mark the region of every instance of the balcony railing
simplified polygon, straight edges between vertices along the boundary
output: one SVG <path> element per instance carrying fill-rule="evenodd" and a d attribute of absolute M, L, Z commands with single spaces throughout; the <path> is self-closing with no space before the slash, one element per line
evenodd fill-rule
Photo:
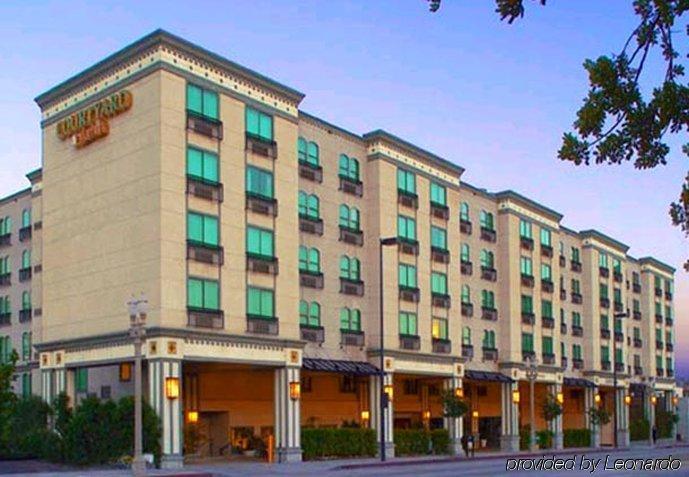
<path fill-rule="evenodd" d="M 398 248 L 401 253 L 412 255 L 418 255 L 419 251 L 419 246 L 417 240 L 404 238 L 402 237 L 398 237 Z"/>
<path fill-rule="evenodd" d="M 469 359 L 473 358 L 474 353 L 473 346 L 474 345 L 462 344 L 462 357 Z"/>
<path fill-rule="evenodd" d="M 656 349 L 663 349 L 664 345 L 663 341 L 657 340 L 656 341 Z"/>
<path fill-rule="evenodd" d="M 323 177 L 323 170 L 321 166 L 317 166 L 309 163 L 300 161 L 299 164 L 299 173 L 300 177 L 318 183 L 322 183 Z"/>
<path fill-rule="evenodd" d="M 665 345 L 665 350 L 668 352 L 672 352 L 674 351 L 674 347 L 672 343 L 666 342 Z"/>
<path fill-rule="evenodd" d="M 420 337 L 411 335 L 400 335 L 400 348 L 406 350 L 420 350 Z"/>
<path fill-rule="evenodd" d="M 553 256 L 553 250 L 552 246 L 548 245 L 541 244 L 541 255 L 549 258 Z"/>
<path fill-rule="evenodd" d="M 572 292 L 571 295 L 571 300 L 573 304 L 580 304 L 583 302 L 583 298 L 580 292 Z"/>
<path fill-rule="evenodd" d="M 662 314 L 655 314 L 655 323 L 658 324 L 662 324 L 664 320 Z"/>
<path fill-rule="evenodd" d="M 19 322 L 21 323 L 25 323 L 31 321 L 32 317 L 32 310 L 33 309 L 30 308 L 26 309 L 21 309 L 19 312 Z"/>
<path fill-rule="evenodd" d="M 661 297 L 663 296 L 663 292 L 662 288 L 656 287 L 654 290 L 656 298 L 657 297 Z"/>
<path fill-rule="evenodd" d="M 553 317 L 542 316 L 542 327 L 548 329 L 553 329 L 555 321 Z"/>
<path fill-rule="evenodd" d="M 300 282 L 300 286 L 308 288 L 322 289 L 324 285 L 324 278 L 323 273 L 319 272 L 314 272 L 306 270 L 299 270 Z"/>
<path fill-rule="evenodd" d="M 451 300 L 450 295 L 446 294 L 432 293 L 432 306 L 436 307 L 445 308 L 450 308 L 451 304 Z"/>
<path fill-rule="evenodd" d="M 451 353 L 451 341 L 447 339 L 433 338 L 432 343 L 432 351 L 435 353 L 440 353 L 447 354 Z"/>
<path fill-rule="evenodd" d="M 399 288 L 399 298 L 404 301 L 412 302 L 417 303 L 420 298 L 420 292 L 419 288 L 413 287 L 408 287 L 400 285 Z"/>
<path fill-rule="evenodd" d="M 260 334 L 275 335 L 279 334 L 279 323 L 277 317 L 268 317 L 252 315 L 247 315 L 247 332 L 251 333 Z"/>
<path fill-rule="evenodd" d="M 246 209 L 256 213 L 275 217 L 278 213 L 278 204 L 276 199 L 267 197 L 260 195 L 247 192 L 246 195 Z"/>
<path fill-rule="evenodd" d="M 266 256 L 262 255 L 247 253 L 246 256 L 246 267 L 248 271 L 273 275 L 277 275 L 279 272 L 279 265 L 277 257 Z"/>
<path fill-rule="evenodd" d="M 565 301 L 567 297 L 567 294 L 565 289 L 561 289 L 560 292 L 560 297 L 561 301 Z"/>
<path fill-rule="evenodd" d="M 581 326 L 576 325 L 572 325 L 572 336 L 579 337 L 583 336 L 583 327 Z"/>
<path fill-rule="evenodd" d="M 641 293 L 641 287 L 640 283 L 632 283 L 632 291 L 635 293 Z"/>
<path fill-rule="evenodd" d="M 637 321 L 641 321 L 642 317 L 641 311 L 635 310 L 632 315 L 633 319 Z"/>
<path fill-rule="evenodd" d="M 666 372 L 666 376 L 672 378 L 670 377 L 674 377 L 674 370 L 672 369 L 667 369 Z"/>
<path fill-rule="evenodd" d="M 542 353 L 542 358 L 543 364 L 548 365 L 553 365 L 555 362 L 555 355 L 552 353 Z"/>
<path fill-rule="evenodd" d="M 669 317 L 666 317 L 665 320 L 665 325 L 668 326 L 673 326 L 673 318 Z"/>
<path fill-rule="evenodd" d="M 473 304 L 471 303 L 461 303 L 461 315 L 465 317 L 472 317 L 473 315 Z"/>
<path fill-rule="evenodd" d="M 495 348 L 488 348 L 484 347 L 482 348 L 483 360 L 486 361 L 496 361 L 498 360 L 498 356 L 499 354 L 497 349 Z"/>
<path fill-rule="evenodd" d="M 223 138 L 223 124 L 221 121 L 198 114 L 191 111 L 187 111 L 187 129 L 191 130 L 195 132 L 213 139 L 222 140 Z"/>
<path fill-rule="evenodd" d="M 345 243 L 351 244 L 353 245 L 362 246 L 364 242 L 364 235 L 363 231 L 339 225 L 339 240 Z"/>
<path fill-rule="evenodd" d="M 0 313 L 0 326 L 7 326 L 11 324 L 11 313 Z"/>
<path fill-rule="evenodd" d="M 667 291 L 665 291 L 664 295 L 666 300 L 672 300 L 673 296 L 673 294 L 671 292 Z"/>
<path fill-rule="evenodd" d="M 364 286 L 364 282 L 360 280 L 352 280 L 345 278 L 340 277 L 340 293 L 347 295 L 360 296 L 364 296 L 364 292 L 365 288 Z"/>
<path fill-rule="evenodd" d="M 520 237 L 520 245 L 522 249 L 529 250 L 529 251 L 533 250 L 534 246 L 534 242 L 532 238 L 522 237 Z"/>
<path fill-rule="evenodd" d="M 610 273 L 609 270 L 609 268 L 605 267 L 599 266 L 599 275 L 603 278 L 608 278 Z"/>
<path fill-rule="evenodd" d="M 573 370 L 574 369 L 580 370 L 584 368 L 584 363 L 583 359 L 581 359 L 573 358 L 572 363 Z"/>
<path fill-rule="evenodd" d="M 449 220 L 449 208 L 448 206 L 432 202 L 430 203 L 431 215 L 434 217 L 443 220 Z"/>
<path fill-rule="evenodd" d="M 542 279 L 541 282 L 541 288 L 543 292 L 548 293 L 552 293 L 554 290 L 554 285 L 552 281 L 546 279 Z"/>
<path fill-rule="evenodd" d="M 324 328 L 321 326 L 309 326 L 302 324 L 300 327 L 300 335 L 302 340 L 317 343 L 324 343 Z"/>
<path fill-rule="evenodd" d="M 482 265 L 481 270 L 481 277 L 482 279 L 494 282 L 497 280 L 497 271 L 495 268 L 483 267 Z"/>
<path fill-rule="evenodd" d="M 364 196 L 363 195 L 363 184 L 360 180 L 356 180 L 339 174 L 339 190 L 345 193 L 360 197 Z"/>
<path fill-rule="evenodd" d="M 472 223 L 469 221 L 465 221 L 467 220 L 460 219 L 460 232 L 469 235 L 471 235 L 472 231 Z"/>
<path fill-rule="evenodd" d="M 497 309 L 493 308 L 486 307 L 482 307 L 482 314 L 481 318 L 485 320 L 492 321 L 497 321 L 498 317 L 498 313 Z"/>
<path fill-rule="evenodd" d="M 566 369 L 567 369 L 568 365 L 568 358 L 563 356 L 562 358 L 561 356 L 561 368 Z"/>
<path fill-rule="evenodd" d="M 603 371 L 607 371 L 611 370 L 611 362 L 608 360 L 601 360 L 601 368 Z"/>
<path fill-rule="evenodd" d="M 222 265 L 224 260 L 223 248 L 219 246 L 213 246 L 191 241 L 187 241 L 187 258 L 190 260 L 216 265 Z"/>
<path fill-rule="evenodd" d="M 323 235 L 323 223 L 322 219 L 308 216 L 304 215 L 299 215 L 299 223 L 300 231 L 307 233 L 318 235 Z"/>
<path fill-rule="evenodd" d="M 623 279 L 623 277 L 622 273 L 617 271 L 613 271 L 613 280 L 618 283 L 621 283 Z"/>
<path fill-rule="evenodd" d="M 19 229 L 19 238 L 20 242 L 23 242 L 32 238 L 32 229 L 31 225 L 29 225 L 23 227 Z"/>
<path fill-rule="evenodd" d="M 24 282 L 30 280 L 32 277 L 32 269 L 30 266 L 26 268 L 19 269 L 18 273 L 18 277 L 20 282 Z"/>
<path fill-rule="evenodd" d="M 534 360 L 536 355 L 537 354 L 533 351 L 522 351 L 522 358 L 525 362 L 526 361 L 529 359 Z"/>
<path fill-rule="evenodd" d="M 570 267 L 571 271 L 576 272 L 581 272 L 582 268 L 582 266 L 581 262 L 572 260 L 570 262 Z"/>
<path fill-rule="evenodd" d="M 363 331 L 359 331 L 340 329 L 341 337 L 340 344 L 343 346 L 354 346 L 358 347 L 363 348 L 365 344 L 365 335 Z"/>
<path fill-rule="evenodd" d="M 446 264 L 450 262 L 450 255 L 449 250 L 435 247 L 431 247 L 431 258 L 434 262 L 439 263 Z"/>
<path fill-rule="evenodd" d="M 187 176 L 186 192 L 190 195 L 207 200 L 219 202 L 223 202 L 224 194 L 223 185 L 220 183 L 208 181 L 204 180 L 204 179 L 191 176 Z"/>
<path fill-rule="evenodd" d="M 605 308 L 609 308 L 610 304 L 610 302 L 608 298 L 602 297 L 599 300 L 600 307 Z"/>
<path fill-rule="evenodd" d="M 222 310 L 216 310 L 190 307 L 187 309 L 188 321 L 188 326 L 201 328 L 218 329 L 224 329 L 224 314 Z"/>
<path fill-rule="evenodd" d="M 664 369 L 662 368 L 657 368 L 656 373 L 657 377 L 664 377 Z"/>
<path fill-rule="evenodd" d="M 615 369 L 618 373 L 623 372 L 624 372 L 625 368 L 625 367 L 624 363 L 616 362 L 615 365 Z"/>
<path fill-rule="evenodd" d="M 623 303 L 621 302 L 615 301 L 614 304 L 614 311 L 617 312 L 622 312 L 624 309 Z"/>
<path fill-rule="evenodd" d="M 460 265 L 461 274 L 464 275 L 472 275 L 473 267 L 472 262 L 468 262 L 462 261 Z"/>
<path fill-rule="evenodd" d="M 266 157 L 272 159 L 276 159 L 278 156 L 277 142 L 246 132 L 245 135 L 245 144 L 246 150 L 254 154 Z"/>
<path fill-rule="evenodd" d="M 11 245 L 11 233 L 5 233 L 7 234 L 0 235 L 0 247 L 7 246 Z"/>
<path fill-rule="evenodd" d="M 0 287 L 9 286 L 11 285 L 11 272 L 0 275 Z"/>
<path fill-rule="evenodd" d="M 633 371 L 634 369 L 634 375 L 635 375 L 639 376 L 643 374 L 643 368 L 639 366 L 634 366 Z"/>
<path fill-rule="evenodd" d="M 485 227 L 481 227 L 480 232 L 480 237 L 481 239 L 495 244 L 497 237 L 496 231 L 494 229 L 490 229 Z"/>
<path fill-rule="evenodd" d="M 601 328 L 600 331 L 600 337 L 603 339 L 609 339 L 610 337 L 610 330 L 605 328 Z"/>
<path fill-rule="evenodd" d="M 398 204 L 407 207 L 415 209 L 419 208 L 418 207 L 418 198 L 417 194 L 413 193 L 400 189 L 398 189 Z"/>
<path fill-rule="evenodd" d="M 624 340 L 624 336 L 622 332 L 616 331 L 614 333 L 614 338 L 616 342 L 623 342 Z"/>
<path fill-rule="evenodd" d="M 633 341 L 633 346 L 636 348 L 641 348 L 643 343 L 641 339 L 639 338 L 634 338 Z"/>
<path fill-rule="evenodd" d="M 535 314 L 532 312 L 528 312 L 522 311 L 521 314 L 521 323 L 525 325 L 534 325 L 535 321 Z"/>
<path fill-rule="evenodd" d="M 534 286 L 534 277 L 531 275 L 521 274 L 521 285 L 526 287 L 533 288 Z"/>

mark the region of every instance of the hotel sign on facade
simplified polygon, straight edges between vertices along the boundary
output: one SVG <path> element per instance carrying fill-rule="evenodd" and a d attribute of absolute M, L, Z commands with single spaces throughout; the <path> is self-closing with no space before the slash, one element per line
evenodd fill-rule
<path fill-rule="evenodd" d="M 109 119 L 114 117 L 130 109 L 133 103 L 133 98 L 132 93 L 128 90 L 123 90 L 105 98 L 90 106 L 72 114 L 61 120 L 57 125 L 57 134 L 60 139 L 65 140 L 72 137 L 76 148 L 84 147 L 101 138 L 109 135 Z"/>

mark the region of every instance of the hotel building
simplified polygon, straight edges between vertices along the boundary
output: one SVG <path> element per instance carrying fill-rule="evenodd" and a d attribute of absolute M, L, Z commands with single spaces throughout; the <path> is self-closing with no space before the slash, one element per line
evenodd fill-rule
<path fill-rule="evenodd" d="M 379 430 L 381 337 L 383 341 L 384 390 L 389 394 L 385 438 L 394 453 L 393 428 L 448 427 L 455 451 L 464 432 L 480 435 L 482 447 L 518 450 L 520 427 L 529 424 L 528 357 L 537 362 L 536 394 L 539 404 L 548 394 L 563 402 L 564 414 L 548 423 L 538 414 L 537 429 L 551 428 L 557 448 L 563 446 L 563 430 L 589 427 L 589 408 L 602 405 L 611 411 L 617 391 L 617 440 L 628 444 L 630 414 L 643 409 L 652 417 L 656 405 L 671 408 L 674 394 L 673 268 L 651 257 L 633 258 L 624 244 L 595 230 L 573 231 L 562 224 L 563 215 L 513 191 L 492 193 L 462 181 L 462 167 L 380 129 L 360 136 L 299 110 L 302 93 L 165 32 L 157 30 L 35 98 L 42 115 L 42 167 L 27 176 L 32 187 L 0 200 L 0 357 L 8 359 L 11 348 L 19 352 L 17 392 L 41 394 L 48 401 L 64 391 L 75 401 L 88 394 L 115 398 L 132 392 L 132 345 L 126 300 L 143 292 L 148 301 L 144 370 L 145 395 L 162 419 L 164 464 L 172 467 L 182 461 L 184 426 L 193 418 L 209 437 L 203 455 L 220 455 L 248 435 L 273 436 L 279 461 L 300 460 L 300 427 L 331 427 L 353 422 Z M 445 388 L 463 395 L 472 410 L 464 419 L 444 418 L 438 394 Z M 596 432 L 592 446 L 614 442 L 612 422 Z M 165 384 L 181 386 L 179 396 L 171 398 Z"/>

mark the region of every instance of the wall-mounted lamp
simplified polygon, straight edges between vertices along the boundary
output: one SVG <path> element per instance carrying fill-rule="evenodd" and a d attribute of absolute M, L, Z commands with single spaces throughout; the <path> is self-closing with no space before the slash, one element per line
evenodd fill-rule
<path fill-rule="evenodd" d="M 654 405 L 656 405 L 657 401 L 657 396 L 653 395 L 652 395 L 650 399 L 651 399 L 651 403 Z"/>
<path fill-rule="evenodd" d="M 596 393 L 594 396 L 594 401 L 597 405 L 598 404 L 601 402 L 601 397 L 599 393 Z"/>
<path fill-rule="evenodd" d="M 519 404 L 520 402 L 520 391 L 516 390 L 512 392 L 512 402 L 515 404 Z"/>
<path fill-rule="evenodd" d="M 456 388 L 455 389 L 455 397 L 461 399 L 464 397 L 464 391 L 462 387 L 458 387 Z"/>
<path fill-rule="evenodd" d="M 367 410 L 362 410 L 360 414 L 362 422 L 363 421 L 368 421 L 370 418 L 370 412 Z"/>
<path fill-rule="evenodd" d="M 301 386 L 300 382 L 296 381 L 294 381 L 289 383 L 289 395 L 291 400 L 296 400 L 300 399 L 301 393 Z"/>
<path fill-rule="evenodd" d="M 188 411 L 187 414 L 187 421 L 190 423 L 197 423 L 199 418 L 198 411 Z"/>
<path fill-rule="evenodd" d="M 431 414 L 432 413 L 428 410 L 423 412 L 423 419 L 427 421 L 430 420 Z"/>
<path fill-rule="evenodd" d="M 672 398 L 672 402 L 674 406 L 677 406 L 679 402 L 679 397 L 677 396 L 673 396 Z"/>
<path fill-rule="evenodd" d="M 179 378 L 173 377 L 169 377 L 165 379 L 165 389 L 166 397 L 171 400 L 179 398 L 180 393 Z"/>
<path fill-rule="evenodd" d="M 388 385 L 384 385 L 384 392 L 388 397 L 388 401 L 390 402 L 394 401 L 393 400 L 394 389 L 392 384 L 386 384 Z"/>
<path fill-rule="evenodd" d="M 558 392 L 556 395 L 556 400 L 558 404 L 562 405 L 564 402 L 564 395 L 562 392 Z"/>
<path fill-rule="evenodd" d="M 472 411 L 472 418 L 478 418 L 479 416 L 479 412 L 477 411 Z"/>
<path fill-rule="evenodd" d="M 629 406 L 631 404 L 632 400 L 632 399 L 631 395 L 627 394 L 626 396 L 625 394 L 624 400 L 625 404 Z"/>

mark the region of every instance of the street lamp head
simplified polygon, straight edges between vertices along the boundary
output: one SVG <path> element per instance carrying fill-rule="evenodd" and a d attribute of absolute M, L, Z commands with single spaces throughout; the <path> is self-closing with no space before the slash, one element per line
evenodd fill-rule
<path fill-rule="evenodd" d="M 142 293 L 137 303 L 137 309 L 138 313 L 140 316 L 142 321 L 145 321 L 147 315 L 148 309 L 148 302 L 144 293 Z"/>
<path fill-rule="evenodd" d="M 132 319 L 133 321 L 137 314 L 137 302 L 136 298 L 132 295 L 129 301 L 126 303 L 129 315 Z"/>

